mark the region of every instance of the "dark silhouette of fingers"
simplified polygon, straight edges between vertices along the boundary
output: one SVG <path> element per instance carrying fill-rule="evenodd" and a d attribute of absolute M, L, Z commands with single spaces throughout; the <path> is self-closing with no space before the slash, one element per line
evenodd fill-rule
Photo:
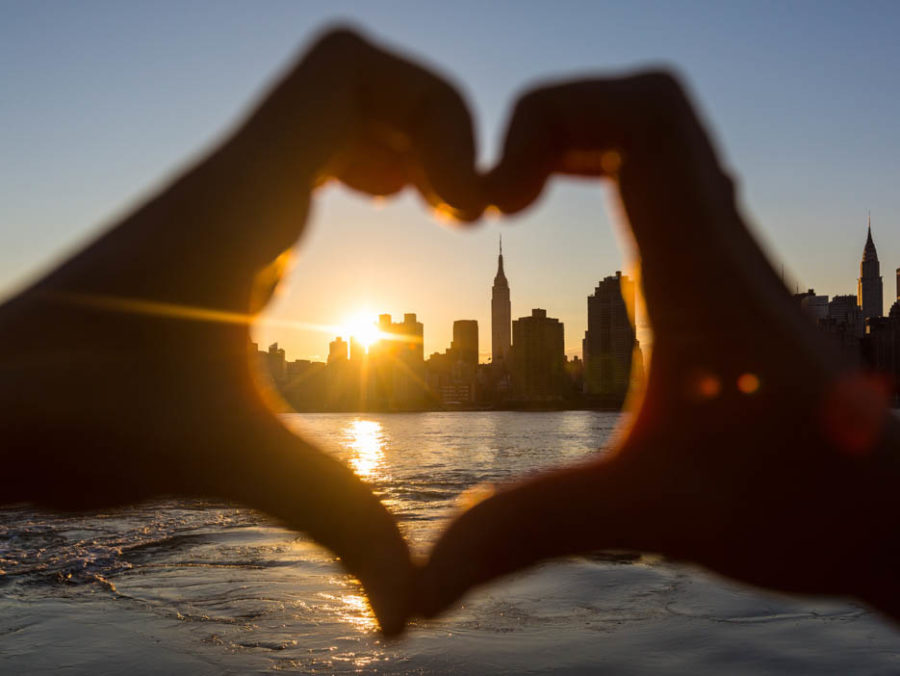
<path fill-rule="evenodd" d="M 318 106 L 316 122 L 324 132 L 313 143 L 327 145 L 320 154 L 326 157 L 321 170 L 357 189 L 376 194 L 386 193 L 383 173 L 404 176 L 404 183 L 414 184 L 429 203 L 462 220 L 471 220 L 479 217 L 484 207 L 482 180 L 475 170 L 475 147 L 473 127 L 468 109 L 456 89 L 439 76 L 408 60 L 374 45 L 353 30 L 337 29 L 328 32 L 314 45 L 296 70 L 270 99 L 284 101 L 284 107 L 297 106 L 292 97 L 309 95 L 323 89 L 330 104 Z M 268 103 L 260 111 L 262 118 L 271 119 L 276 116 L 265 110 Z M 396 191 L 398 181 L 388 183 Z"/>
<path fill-rule="evenodd" d="M 336 554 L 347 571 L 356 576 L 363 585 L 373 610 L 385 634 L 396 635 L 402 631 L 410 611 L 413 571 L 408 548 L 391 515 L 369 488 L 347 467 L 300 439 L 276 422 L 271 427 L 247 439 L 248 447 L 243 454 L 229 454 L 230 463 L 239 463 L 241 467 L 225 466 L 208 470 L 212 484 L 207 492 L 238 500 L 277 518 L 290 528 L 303 532 Z"/>
<path fill-rule="evenodd" d="M 615 463 L 605 460 L 542 475 L 518 485 L 502 490 L 463 513 L 453 521 L 437 542 L 424 569 L 420 572 L 417 588 L 417 611 L 426 617 L 433 617 L 460 599 L 468 590 L 502 576 L 528 567 L 547 559 L 605 549 L 639 549 L 644 543 L 641 538 L 645 512 L 651 507 L 638 501 L 643 492 L 615 468 Z"/>
<path fill-rule="evenodd" d="M 295 243 L 305 224 L 311 190 L 329 177 L 341 178 L 354 188 L 378 195 L 394 193 L 408 183 L 416 185 L 428 202 L 460 220 L 477 219 L 484 207 L 482 181 L 475 170 L 474 134 L 468 110 L 459 94 L 441 78 L 375 46 L 349 30 L 335 30 L 325 34 L 273 88 L 226 142 L 117 226 L 40 282 L 41 290 L 62 290 L 151 300 L 246 312 L 255 277 Z"/>
<path fill-rule="evenodd" d="M 475 143 L 471 116 L 462 98 L 454 87 L 435 74 L 401 57 L 378 48 L 358 36 L 342 34 L 340 39 L 347 41 L 357 40 L 357 75 L 355 99 L 359 114 L 360 134 L 372 145 L 379 145 L 398 158 L 406 157 L 408 180 L 416 185 L 426 200 L 434 207 L 448 208 L 454 216 L 466 220 L 477 218 L 485 207 L 482 182 L 475 169 Z M 349 159 L 351 166 L 360 160 L 354 153 Z"/>
<path fill-rule="evenodd" d="M 737 213 L 732 182 L 719 165 L 715 151 L 679 81 L 669 73 L 653 72 L 623 78 L 582 81 L 537 89 L 520 98 L 508 127 L 502 160 L 487 178 L 488 200 L 507 214 L 523 209 L 537 199 L 547 178 L 554 173 L 609 177 L 618 183 L 628 219 L 640 251 L 644 289 L 655 330 L 695 334 L 735 320 L 747 323 L 745 306 L 739 309 L 725 299 L 750 294 L 753 301 L 767 302 L 777 295 L 784 302 L 788 296 Z"/>

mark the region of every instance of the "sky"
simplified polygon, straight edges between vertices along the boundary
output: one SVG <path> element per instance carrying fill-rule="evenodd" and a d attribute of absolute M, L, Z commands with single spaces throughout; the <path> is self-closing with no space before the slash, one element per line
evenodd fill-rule
<path fill-rule="evenodd" d="M 885 287 L 885 311 L 896 298 L 894 270 L 900 266 L 900 7 L 898 2 L 493 2 L 227 2 L 53 2 L 46 0 L 0 1 L 0 294 L 6 298 L 100 233 L 214 145 L 264 89 L 326 25 L 348 21 L 377 40 L 433 65 L 460 87 L 474 114 L 482 167 L 495 161 L 510 107 L 518 93 L 537 82 L 618 73 L 664 64 L 683 75 L 730 171 L 737 177 L 742 209 L 775 264 L 792 286 L 824 294 L 855 293 L 869 209 Z M 454 319 L 478 319 L 482 354 L 490 353 L 490 289 L 496 269 L 497 239 L 502 231 L 514 319 L 539 306 L 564 322 L 567 354 L 578 354 L 586 323 L 586 297 L 601 279 L 624 266 L 621 242 L 609 219 L 611 190 L 600 183 L 559 179 L 524 215 L 463 230 L 438 224 L 410 191 L 379 206 L 340 187 L 318 192 L 293 270 L 266 316 L 333 327 L 360 313 L 416 313 L 425 326 L 425 355 L 448 348 Z M 325 358 L 332 332 L 293 329 L 261 323 L 254 333 L 263 346 L 278 339 L 290 358 Z"/>

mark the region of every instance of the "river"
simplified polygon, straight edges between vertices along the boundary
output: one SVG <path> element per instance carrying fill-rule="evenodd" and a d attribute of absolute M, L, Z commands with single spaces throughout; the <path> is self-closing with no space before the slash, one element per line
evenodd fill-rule
<path fill-rule="evenodd" d="M 550 563 L 472 593 L 461 606 L 438 621 L 416 622 L 402 639 L 386 643 L 379 635 L 358 583 L 341 571 L 331 554 L 251 510 L 232 505 L 199 501 L 158 501 L 104 514 L 58 515 L 21 507 L 0 512 L 0 674 L 241 674 L 270 672 L 425 674 L 469 673 L 750 674 L 891 674 L 900 672 L 900 631 L 860 605 L 841 601 L 779 597 L 719 579 L 698 570 L 649 557 L 631 561 L 584 557 Z M 429 547 L 465 489 L 486 482 L 495 483 L 602 451 L 618 419 L 615 413 L 573 411 L 540 413 L 496 412 L 381 414 L 293 414 L 284 421 L 333 451 L 372 484 L 400 520 L 405 535 L 421 549 Z"/>

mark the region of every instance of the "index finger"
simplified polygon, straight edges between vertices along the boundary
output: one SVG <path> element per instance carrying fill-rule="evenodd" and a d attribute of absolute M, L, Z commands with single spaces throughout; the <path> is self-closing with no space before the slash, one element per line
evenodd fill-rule
<path fill-rule="evenodd" d="M 754 296 L 753 300 L 788 298 L 784 288 L 744 224 L 735 205 L 733 183 L 721 167 L 713 147 L 680 83 L 671 74 L 658 72 L 620 78 L 579 81 L 536 89 L 521 98 L 510 121 L 501 162 L 488 176 L 488 199 L 508 214 L 523 209 L 537 198 L 552 173 L 607 177 L 616 181 L 640 252 L 644 289 L 651 321 L 660 332 L 687 334 L 714 329 L 734 320 L 736 327 L 746 323 L 747 313 L 732 302 L 735 297 Z"/>
<path fill-rule="evenodd" d="M 314 45 L 295 72 L 288 77 L 269 100 L 276 102 L 307 99 L 310 91 L 327 92 L 327 105 L 316 115 L 325 137 L 331 134 L 324 169 L 341 178 L 344 172 L 384 171 L 369 155 L 373 153 L 407 165 L 407 180 L 412 181 L 430 204 L 447 208 L 459 219 L 471 220 L 480 216 L 484 206 L 482 181 L 475 168 L 475 139 L 471 117 L 462 96 L 446 79 L 400 55 L 377 46 L 352 30 L 336 29 L 329 32 Z M 335 155 L 355 141 L 363 143 L 366 152 L 343 154 L 334 165 Z M 333 122 L 343 114 L 348 115 L 347 127 Z M 352 182 L 365 190 L 367 176 Z M 375 185 L 384 186 L 383 177 L 370 177 Z"/>

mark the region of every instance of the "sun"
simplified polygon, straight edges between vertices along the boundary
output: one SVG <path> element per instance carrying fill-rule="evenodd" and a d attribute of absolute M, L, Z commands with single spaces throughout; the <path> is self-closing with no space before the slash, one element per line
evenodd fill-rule
<path fill-rule="evenodd" d="M 345 334 L 347 339 L 354 338 L 367 350 L 373 344 L 378 341 L 381 336 L 376 323 L 376 317 L 373 313 L 363 312 L 359 312 L 344 320 L 341 325 L 341 330 Z"/>

